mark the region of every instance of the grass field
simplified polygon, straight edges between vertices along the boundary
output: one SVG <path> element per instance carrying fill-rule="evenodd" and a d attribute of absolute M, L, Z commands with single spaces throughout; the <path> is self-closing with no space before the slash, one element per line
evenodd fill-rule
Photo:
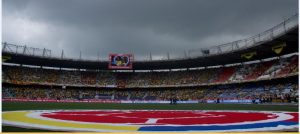
<path fill-rule="evenodd" d="M 179 104 L 175 105 L 163 104 L 120 104 L 98 103 L 57 103 L 37 102 L 2 102 L 2 111 L 28 110 L 37 110 L 72 109 L 118 109 L 123 110 L 128 109 L 132 110 L 133 109 L 145 110 L 146 109 L 169 110 L 247 110 L 268 111 L 285 111 L 298 112 L 298 105 L 272 105 L 250 104 Z M 35 132 L 33 131 L 40 132 L 49 132 L 45 130 L 27 129 L 7 126 L 3 126 L 2 129 L 3 132 Z"/>

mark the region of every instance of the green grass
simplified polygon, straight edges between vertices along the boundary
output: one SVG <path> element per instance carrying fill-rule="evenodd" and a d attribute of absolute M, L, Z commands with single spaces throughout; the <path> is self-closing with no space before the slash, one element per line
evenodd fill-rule
<path fill-rule="evenodd" d="M 2 105 L 2 111 L 26 110 L 40 110 L 63 109 L 141 109 L 147 109 L 170 110 L 248 110 L 271 111 L 294 111 L 294 112 L 298 111 L 298 106 L 296 105 L 271 105 L 249 104 L 200 104 L 202 103 L 196 104 L 179 104 L 175 105 L 163 104 L 120 104 L 98 103 L 59 103 L 37 102 L 3 102 Z"/>
<path fill-rule="evenodd" d="M 2 102 L 2 111 L 28 110 L 42 110 L 65 109 L 121 109 L 119 110 L 126 109 L 140 109 L 138 110 L 146 109 L 169 110 L 247 110 L 268 111 L 285 111 L 298 112 L 298 105 L 271 105 L 249 104 L 195 104 L 179 104 L 175 105 L 163 104 L 126 104 L 92 103 L 58 103 L 38 102 Z M 3 126 L 2 129 L 3 132 L 49 132 L 45 130 L 31 129 L 27 129 L 7 126 Z"/>

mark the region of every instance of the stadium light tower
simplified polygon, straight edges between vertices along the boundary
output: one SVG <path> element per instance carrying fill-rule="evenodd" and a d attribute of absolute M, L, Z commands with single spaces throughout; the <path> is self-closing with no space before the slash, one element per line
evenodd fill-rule
<path fill-rule="evenodd" d="M 167 59 L 170 60 L 170 55 L 168 51 L 167 54 Z"/>
<path fill-rule="evenodd" d="M 186 59 L 188 57 L 187 54 L 186 50 L 184 50 L 184 55 Z"/>
<path fill-rule="evenodd" d="M 202 51 L 203 55 L 209 55 L 210 53 L 209 49 L 203 49 Z"/>
<path fill-rule="evenodd" d="M 5 43 L 1 43 L 3 44 L 2 51 L 5 51 L 6 50 L 7 42 L 3 42 Z"/>
<path fill-rule="evenodd" d="M 64 57 L 64 50 L 62 50 L 61 57 L 62 60 Z"/>
<path fill-rule="evenodd" d="M 82 59 L 82 55 L 80 50 L 80 54 L 79 59 L 81 60 Z"/>

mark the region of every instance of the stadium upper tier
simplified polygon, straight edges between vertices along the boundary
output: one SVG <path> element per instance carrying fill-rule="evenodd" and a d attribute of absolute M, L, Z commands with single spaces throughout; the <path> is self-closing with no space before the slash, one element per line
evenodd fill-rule
<path fill-rule="evenodd" d="M 117 87 L 124 88 L 142 88 L 165 87 L 192 87 L 196 86 L 220 84 L 231 83 L 237 83 L 278 78 L 298 75 L 298 54 L 294 55 L 286 55 L 286 57 L 275 57 L 275 59 L 270 59 L 255 63 L 243 64 L 230 66 L 206 68 L 193 70 L 181 71 L 157 72 L 124 72 L 98 71 L 67 70 L 53 69 L 47 69 L 39 67 L 35 68 L 20 66 L 3 65 L 2 80 L 3 83 L 8 83 L 24 85 L 32 84 L 43 85 L 62 86 L 85 87 L 94 87 L 117 88 Z"/>
<path fill-rule="evenodd" d="M 191 50 L 182 58 L 173 58 L 162 60 L 151 60 L 133 61 L 133 70 L 146 70 L 169 69 L 176 69 L 204 67 L 210 66 L 221 65 L 236 63 L 242 63 L 247 61 L 258 60 L 298 52 L 298 14 L 288 19 L 276 26 L 255 36 L 245 39 L 205 49 Z M 6 63 L 10 63 L 30 65 L 64 68 L 86 69 L 99 70 L 108 70 L 108 61 L 94 60 L 68 59 L 62 56 L 61 58 L 51 56 L 51 51 L 46 49 L 40 49 L 14 45 L 6 43 L 3 43 L 3 49 L 2 53 Z M 220 78 L 221 81 L 226 78 Z"/>

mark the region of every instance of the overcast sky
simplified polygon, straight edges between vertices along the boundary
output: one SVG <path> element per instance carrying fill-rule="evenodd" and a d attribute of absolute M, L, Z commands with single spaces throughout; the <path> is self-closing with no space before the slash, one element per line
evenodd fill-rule
<path fill-rule="evenodd" d="M 298 12 L 298 0 L 3 0 L 3 20 L 2 24 L 3 30 L 2 34 L 3 40 L 9 43 L 23 45 L 40 48 L 46 48 L 52 50 L 52 55 L 57 57 L 63 48 L 66 57 L 71 58 L 78 58 L 81 50 L 83 58 L 96 59 L 99 52 L 101 58 L 107 59 L 109 53 L 133 53 L 136 58 L 149 58 L 150 51 L 154 59 L 160 57 L 166 57 L 166 53 L 169 52 L 171 57 L 179 56 L 183 56 L 185 50 L 204 48 L 246 38 L 264 31 L 272 27 Z"/>

